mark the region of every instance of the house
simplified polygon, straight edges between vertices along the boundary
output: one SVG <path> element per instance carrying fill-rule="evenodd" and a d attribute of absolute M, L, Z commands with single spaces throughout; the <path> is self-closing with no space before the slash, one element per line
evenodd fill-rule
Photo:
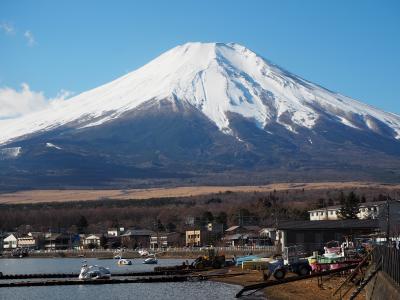
<path fill-rule="evenodd" d="M 332 206 L 324 208 L 318 209 L 317 209 L 309 211 L 310 221 L 327 220 L 338 220 L 339 218 L 339 211 L 341 207 L 339 206 Z"/>
<path fill-rule="evenodd" d="M 89 248 L 94 249 L 92 248 L 97 248 L 101 247 L 101 238 L 102 236 L 98 234 L 91 234 L 86 237 L 82 239 L 84 249 L 85 248 Z"/>
<path fill-rule="evenodd" d="M 214 245 L 220 240 L 223 234 L 223 224 L 211 222 L 203 226 L 198 227 L 194 229 L 190 229 L 186 231 L 185 236 L 185 242 L 186 246 L 195 246 Z"/>
<path fill-rule="evenodd" d="M 42 245 L 43 238 L 43 234 L 39 232 L 30 232 L 26 235 L 24 235 L 17 238 L 17 246 L 18 248 L 37 249 Z"/>
<path fill-rule="evenodd" d="M 107 231 L 107 236 L 110 237 L 117 237 L 121 235 L 124 232 L 124 228 L 122 227 L 118 228 L 109 228 Z"/>
<path fill-rule="evenodd" d="M 138 248 L 149 248 L 150 246 L 150 237 L 155 234 L 153 231 L 145 229 L 130 229 L 126 231 L 125 232 L 125 233 L 121 235 L 122 241 L 121 239 L 121 244 L 125 247 L 133 249 Z"/>
<path fill-rule="evenodd" d="M 259 245 L 260 237 L 259 233 L 261 229 L 259 226 L 251 226 L 235 225 L 237 226 L 232 226 L 226 230 L 224 235 L 223 240 L 226 246 L 230 247 L 241 246 L 252 246 Z"/>
<path fill-rule="evenodd" d="M 46 233 L 44 239 L 44 246 L 45 250 L 64 250 L 69 248 L 71 240 L 71 238 L 69 235 L 58 233 Z"/>
<path fill-rule="evenodd" d="M 340 219 L 339 212 L 342 206 L 329 206 L 329 207 L 312 210 L 309 211 L 310 221 L 322 220 L 336 220 Z M 357 215 L 358 219 L 374 219 L 378 218 L 379 213 L 382 208 L 382 205 L 386 203 L 383 201 L 379 202 L 361 203 L 359 206 L 359 211 Z"/>
<path fill-rule="evenodd" d="M 122 241 L 121 233 L 122 235 L 125 230 L 123 227 L 118 227 L 120 228 L 109 228 L 107 231 L 106 240 L 106 244 L 101 246 L 107 248 L 112 249 L 119 248 L 121 245 L 121 239 Z"/>
<path fill-rule="evenodd" d="M 282 245 L 282 251 L 284 247 L 298 245 L 302 245 L 305 251 L 311 252 L 313 251 L 322 250 L 325 244 L 330 241 L 335 240 L 341 242 L 345 241 L 345 237 L 351 237 L 371 234 L 379 231 L 379 223 L 377 219 L 349 219 L 347 220 L 332 220 L 310 221 L 289 221 L 278 224 L 277 231 L 277 241 Z"/>
<path fill-rule="evenodd" d="M 185 243 L 187 247 L 192 247 L 201 246 L 205 244 L 206 234 L 206 230 L 202 229 L 194 229 L 192 230 L 186 230 L 185 235 Z"/>
<path fill-rule="evenodd" d="M 14 234 L 10 234 L 5 238 L 3 240 L 3 249 L 16 249 L 18 244 L 18 235 L 13 233 Z"/>
<path fill-rule="evenodd" d="M 167 233 L 157 233 L 150 236 L 150 247 L 152 250 L 159 249 L 164 249 L 170 247 L 178 247 L 182 245 L 182 235 L 181 233 L 173 232 L 169 232 Z"/>

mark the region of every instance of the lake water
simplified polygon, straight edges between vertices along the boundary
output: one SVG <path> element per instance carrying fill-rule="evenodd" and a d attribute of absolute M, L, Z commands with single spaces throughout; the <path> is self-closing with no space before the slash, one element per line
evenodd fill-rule
<path fill-rule="evenodd" d="M 234 295 L 240 290 L 239 286 L 208 281 L 200 282 L 158 283 L 141 283 L 106 285 L 98 285 L 35 287 L 5 288 L 0 288 L 0 299 L 14 299 L 16 300 L 35 299 L 77 300 L 128 299 L 211 299 L 215 300 L 222 299 L 234 299 Z M 7 274 L 48 273 L 79 273 L 80 267 L 82 263 L 82 259 L 70 258 L 47 258 L 43 259 L 37 258 L 25 258 L 23 259 L 0 259 L 0 272 Z M 132 266 L 118 266 L 115 260 L 109 260 L 87 259 L 89 265 L 98 265 L 109 267 L 112 273 L 121 272 L 132 272 L 153 271 L 155 265 L 146 265 L 142 264 L 143 259 L 134 259 Z M 159 259 L 159 266 L 170 266 L 183 263 L 182 259 Z"/>

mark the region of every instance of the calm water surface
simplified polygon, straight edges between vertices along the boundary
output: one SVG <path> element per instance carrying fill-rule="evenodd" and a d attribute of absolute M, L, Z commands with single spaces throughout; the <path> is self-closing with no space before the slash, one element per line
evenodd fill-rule
<path fill-rule="evenodd" d="M 215 300 L 224 299 L 234 299 L 234 295 L 240 290 L 240 286 L 218 283 L 209 281 L 199 282 L 161 283 L 141 283 L 91 286 L 87 285 L 77 286 L 26 287 L 16 288 L 0 288 L 0 300 L 7 299 L 40 299 L 73 300 L 132 299 L 211 299 Z M 7 274 L 48 273 L 79 273 L 80 267 L 82 263 L 82 259 L 71 258 L 39 259 L 23 258 L 25 259 L 0 259 L 0 272 Z M 118 266 L 115 260 L 109 260 L 87 259 L 87 263 L 91 265 L 98 265 L 109 267 L 112 273 L 123 272 L 130 272 L 153 271 L 155 265 L 146 265 L 142 264 L 143 259 L 134 259 L 132 266 Z M 159 259 L 159 266 L 168 266 L 181 264 L 183 260 L 175 259 Z"/>

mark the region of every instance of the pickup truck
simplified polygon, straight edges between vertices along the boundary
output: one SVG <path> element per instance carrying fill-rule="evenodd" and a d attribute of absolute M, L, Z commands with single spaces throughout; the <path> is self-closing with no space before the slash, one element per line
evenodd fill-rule
<path fill-rule="evenodd" d="M 310 274 L 311 272 L 311 267 L 307 259 L 301 259 L 296 262 L 289 264 L 285 265 L 283 259 L 279 259 L 268 263 L 268 267 L 269 275 L 272 275 L 277 280 L 281 280 L 286 277 L 287 272 L 291 272 L 295 273 L 300 276 L 304 276 Z"/>

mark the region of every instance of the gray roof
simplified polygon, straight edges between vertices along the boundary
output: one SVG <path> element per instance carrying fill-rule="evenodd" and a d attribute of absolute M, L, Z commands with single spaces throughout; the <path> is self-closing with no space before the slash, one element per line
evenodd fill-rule
<path fill-rule="evenodd" d="M 230 232 L 235 230 L 238 229 L 243 229 L 249 231 L 259 231 L 261 228 L 258 226 L 249 225 L 247 226 L 243 226 L 235 225 L 237 226 L 232 226 L 225 230 L 226 232 Z"/>
<path fill-rule="evenodd" d="M 227 235 L 223 237 L 223 240 L 235 240 L 251 238 L 258 237 L 258 235 L 253 233 L 246 233 L 242 234 L 239 234 Z"/>
<path fill-rule="evenodd" d="M 290 229 L 294 230 L 298 229 L 303 230 L 332 229 L 341 229 L 345 228 L 354 229 L 372 229 L 379 228 L 379 223 L 377 219 L 348 219 L 346 220 L 332 220 L 310 221 L 294 221 L 280 222 L 277 228 L 280 230 Z"/>
<path fill-rule="evenodd" d="M 120 236 L 150 236 L 155 234 L 155 232 L 151 231 L 152 230 L 142 229 L 138 229 L 140 230 L 135 229 L 131 229 L 129 230 L 128 230 L 123 234 Z"/>
<path fill-rule="evenodd" d="M 232 226 L 230 227 L 224 231 L 229 232 L 235 230 L 241 226 Z"/>
<path fill-rule="evenodd" d="M 223 240 L 236 240 L 242 238 L 242 234 L 235 234 L 231 235 L 228 235 L 224 237 L 223 236 Z"/>

